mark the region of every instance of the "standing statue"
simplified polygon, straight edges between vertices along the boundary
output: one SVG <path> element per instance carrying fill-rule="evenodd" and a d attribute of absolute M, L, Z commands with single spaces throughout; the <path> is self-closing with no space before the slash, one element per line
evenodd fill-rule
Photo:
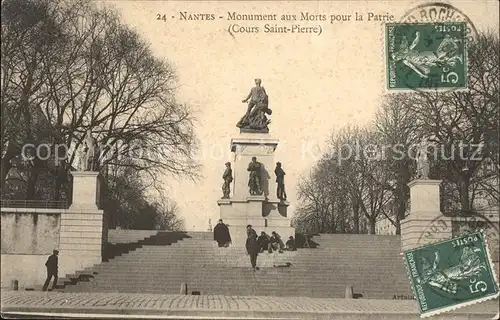
<path fill-rule="evenodd" d="M 417 152 L 416 158 L 417 164 L 417 178 L 420 179 L 430 179 L 428 178 L 429 172 L 429 163 L 427 153 L 427 145 L 428 145 L 427 141 L 424 137 L 418 147 Z"/>
<path fill-rule="evenodd" d="M 232 163 L 228 162 L 225 164 L 226 168 L 222 177 L 224 181 L 223 185 L 222 186 L 223 197 L 221 198 L 225 199 L 230 198 L 230 185 L 233 180 L 232 173 L 231 164 Z"/>
<path fill-rule="evenodd" d="M 271 121 L 267 119 L 266 115 L 272 115 L 272 110 L 268 108 L 268 96 L 263 86 L 261 86 L 261 79 L 255 79 L 255 87 L 253 87 L 247 97 L 241 101 L 244 103 L 248 102 L 247 110 L 245 114 L 236 125 L 238 127 L 243 131 L 265 132 L 269 132 L 268 125 Z"/>
<path fill-rule="evenodd" d="M 79 170 L 82 171 L 94 171 L 98 170 L 98 151 L 97 140 L 92 137 L 92 133 L 90 129 L 88 129 L 84 138 L 83 143 L 84 148 L 82 153 L 83 153 L 80 159 Z"/>
<path fill-rule="evenodd" d="M 275 171 L 277 186 L 277 198 L 283 201 L 285 201 L 287 197 L 286 195 L 284 183 L 284 177 L 286 173 L 283 170 L 280 162 L 277 162 L 276 165 Z"/>
<path fill-rule="evenodd" d="M 249 186 L 249 193 L 252 195 L 262 195 L 263 193 L 261 182 L 262 181 L 261 176 L 262 169 L 262 165 L 259 161 L 258 163 L 256 157 L 252 157 L 252 161 L 249 164 L 247 170 L 248 171 L 250 172 L 249 177 L 248 188 Z"/>

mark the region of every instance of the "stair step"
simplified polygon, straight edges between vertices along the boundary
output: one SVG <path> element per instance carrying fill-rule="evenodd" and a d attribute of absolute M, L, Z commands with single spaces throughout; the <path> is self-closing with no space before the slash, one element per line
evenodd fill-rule
<path fill-rule="evenodd" d="M 400 236 L 348 235 L 320 235 L 313 237 L 313 241 L 320 245 L 316 248 L 299 248 L 296 252 L 270 253 L 264 252 L 258 255 L 257 264 L 261 269 L 254 273 L 250 267 L 250 260 L 244 245 L 236 245 L 221 249 L 213 240 L 213 232 L 197 232 L 133 231 L 129 232 L 116 230 L 107 236 L 109 244 L 105 256 L 108 261 L 59 279 L 58 283 L 68 292 L 120 292 L 165 293 L 178 294 L 181 283 L 188 283 L 188 290 L 198 290 L 203 294 L 302 296 L 319 297 L 344 297 L 346 285 L 354 285 L 354 291 L 362 293 L 364 298 L 392 298 L 394 294 L 412 295 L 400 250 Z M 288 262 L 292 265 L 288 268 L 274 268 L 275 264 L 284 264 Z"/>

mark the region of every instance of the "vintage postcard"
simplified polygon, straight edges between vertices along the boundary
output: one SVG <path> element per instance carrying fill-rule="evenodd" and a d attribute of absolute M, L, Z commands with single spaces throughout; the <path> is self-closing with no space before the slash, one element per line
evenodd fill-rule
<path fill-rule="evenodd" d="M 486 319 L 498 314 L 499 216 L 499 2 L 495 0 L 334 0 L 287 1 L 277 0 L 3 0 L 1 4 L 1 311 L 4 318 L 122 318 L 172 318 L 377 319 L 416 319 L 437 314 L 444 319 Z M 404 260 L 412 269 L 410 282 Z"/>

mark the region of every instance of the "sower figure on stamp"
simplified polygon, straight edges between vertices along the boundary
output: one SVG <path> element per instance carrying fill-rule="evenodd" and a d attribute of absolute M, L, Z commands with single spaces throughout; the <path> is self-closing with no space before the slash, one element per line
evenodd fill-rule
<path fill-rule="evenodd" d="M 248 188 L 249 186 L 249 193 L 252 195 L 262 195 L 263 193 L 261 185 L 261 177 L 262 165 L 259 161 L 258 163 L 256 157 L 252 157 L 252 161 L 250 162 L 248 168 L 246 170 L 250 172 L 249 177 Z"/>
<path fill-rule="evenodd" d="M 416 158 L 417 160 L 417 178 L 422 179 L 428 179 L 429 171 L 429 164 L 427 154 L 427 141 L 424 137 L 418 147 L 417 152 Z"/>
<path fill-rule="evenodd" d="M 225 199 L 230 198 L 230 184 L 231 184 L 233 180 L 232 173 L 231 164 L 232 163 L 228 162 L 225 164 L 226 168 L 222 177 L 224 181 L 222 188 L 223 193 L 223 197 L 221 198 Z"/>
<path fill-rule="evenodd" d="M 277 198 L 281 200 L 285 201 L 287 197 L 286 195 L 284 183 L 284 178 L 285 174 L 284 170 L 283 170 L 280 162 L 277 162 L 276 165 L 275 171 L 277 186 Z"/>
<path fill-rule="evenodd" d="M 57 250 L 53 250 L 53 254 L 49 257 L 45 264 L 47 271 L 47 277 L 42 289 L 43 291 L 47 291 L 47 289 L 50 283 L 52 277 L 54 277 L 52 288 L 53 291 L 56 287 L 58 279 L 58 255 L 59 251 Z"/>

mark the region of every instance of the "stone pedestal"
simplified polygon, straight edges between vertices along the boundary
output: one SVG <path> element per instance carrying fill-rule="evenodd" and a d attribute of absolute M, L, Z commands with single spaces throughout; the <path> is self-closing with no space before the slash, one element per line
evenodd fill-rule
<path fill-rule="evenodd" d="M 401 221 L 401 240 L 402 250 L 405 250 L 448 239 L 452 236 L 452 230 L 451 219 L 443 216 L 440 210 L 440 186 L 441 180 L 413 180 L 408 185 L 410 189 L 410 198 L 411 204 L 410 213 L 406 218 Z"/>
<path fill-rule="evenodd" d="M 263 231 L 269 234 L 273 231 L 277 232 L 285 242 L 288 237 L 295 235 L 295 230 L 290 225 L 290 219 L 288 211 L 289 202 L 279 200 L 276 195 L 277 186 L 274 171 L 276 164 L 274 153 L 280 140 L 274 139 L 267 134 L 259 133 L 243 133 L 238 137 L 231 140 L 231 150 L 234 154 L 232 195 L 230 199 L 222 199 L 217 202 L 220 208 L 220 217 L 229 227 L 234 244 L 243 245 L 246 240 L 246 225 L 251 224 L 258 234 Z M 254 156 L 263 166 L 261 173 L 263 196 L 250 195 L 248 186 L 249 174 L 247 168 Z M 285 172 L 287 164 L 283 163 Z"/>
<path fill-rule="evenodd" d="M 87 171 L 72 171 L 73 179 L 73 194 L 72 205 L 70 206 L 70 210 L 82 210 L 80 209 L 89 210 L 98 210 L 97 203 L 98 199 L 99 187 L 98 178 L 99 172 Z"/>
<path fill-rule="evenodd" d="M 61 276 L 89 267 L 102 261 L 102 254 L 103 234 L 107 232 L 104 226 L 104 211 L 97 208 L 97 202 L 99 191 L 99 185 L 98 172 L 81 171 L 72 172 L 73 178 L 73 202 L 69 209 L 61 214 L 61 223 L 59 247 L 59 272 Z"/>

